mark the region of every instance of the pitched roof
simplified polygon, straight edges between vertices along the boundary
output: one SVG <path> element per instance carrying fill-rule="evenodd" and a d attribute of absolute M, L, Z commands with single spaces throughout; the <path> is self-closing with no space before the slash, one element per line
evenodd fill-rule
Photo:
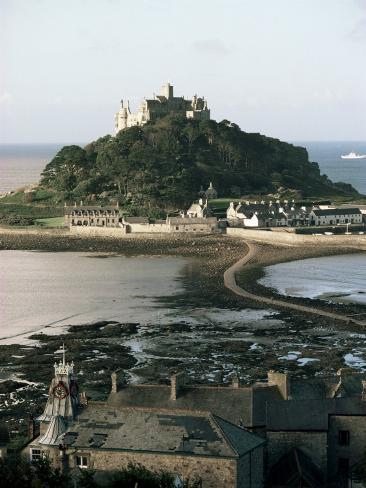
<path fill-rule="evenodd" d="M 317 216 L 331 216 L 333 215 L 338 216 L 355 214 L 358 215 L 362 214 L 359 208 L 337 208 L 335 209 L 313 209 L 312 212 Z"/>
<path fill-rule="evenodd" d="M 254 449 L 266 443 L 264 439 L 241 428 L 217 416 L 213 416 L 225 435 L 227 439 L 239 456 L 241 456 Z"/>
<path fill-rule="evenodd" d="M 110 206 L 90 205 L 83 205 L 77 206 L 71 205 L 73 206 L 69 206 L 63 207 L 70 211 L 82 211 L 86 210 L 111 211 L 118 211 L 120 207 L 116 206 Z"/>
<path fill-rule="evenodd" d="M 59 439 L 60 435 L 64 434 L 66 430 L 65 423 L 63 419 L 60 415 L 57 415 L 52 418 L 50 423 L 44 435 L 38 439 L 39 444 L 52 445 L 59 444 Z"/>
<path fill-rule="evenodd" d="M 217 218 L 215 217 L 189 218 L 191 217 L 169 217 L 168 219 L 170 223 L 175 225 L 180 224 L 212 224 L 217 222 Z"/>
<path fill-rule="evenodd" d="M 78 420 L 72 423 L 64 435 L 62 441 L 73 448 L 78 449 L 98 449 L 140 451 L 144 451 L 175 454 L 182 453 L 189 455 L 198 455 L 235 458 L 261 445 L 264 441 L 256 436 L 213 415 L 208 412 L 196 411 L 160 409 L 122 408 L 112 408 L 109 404 L 91 402 L 85 410 L 78 416 Z"/>
<path fill-rule="evenodd" d="M 231 387 L 195 386 L 187 385 L 182 388 L 176 400 L 170 399 L 171 387 L 167 385 L 128 385 L 116 393 L 110 393 L 107 403 L 113 406 L 132 407 L 130 406 L 178 409 L 196 409 L 209 411 L 236 425 L 241 424 L 247 427 L 258 426 L 264 426 L 266 418 L 266 405 L 269 400 L 279 400 L 281 397 L 276 386 L 239 388 Z"/>
<path fill-rule="evenodd" d="M 215 387 L 195 386 L 186 386 L 182 388 L 176 400 L 170 399 L 171 389 L 170 385 L 128 385 L 116 393 L 111 393 L 107 401 L 111 406 L 130 407 L 134 406 L 141 407 L 159 408 L 182 409 L 196 409 L 208 411 L 226 419 L 235 424 L 239 424 L 240 420 L 246 426 L 250 426 L 252 421 L 252 392 L 250 388 Z"/>
<path fill-rule="evenodd" d="M 315 400 L 287 400 L 270 402 L 267 406 L 267 429 L 277 431 L 328 431 L 328 415 L 359 415 L 366 416 L 366 402 L 359 397 L 347 398 L 331 398 Z"/>

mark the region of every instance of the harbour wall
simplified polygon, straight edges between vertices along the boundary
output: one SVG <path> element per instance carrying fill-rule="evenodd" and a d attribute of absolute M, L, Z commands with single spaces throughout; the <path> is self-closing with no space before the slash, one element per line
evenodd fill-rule
<path fill-rule="evenodd" d="M 302 235 L 284 230 L 273 230 L 273 231 L 238 228 L 229 228 L 227 230 L 227 235 L 230 237 L 236 237 L 254 241 L 267 243 L 277 245 L 300 246 L 304 245 L 313 246 L 325 246 L 329 247 L 336 246 L 353 247 L 366 250 L 366 235 L 353 234 L 347 235 Z"/>

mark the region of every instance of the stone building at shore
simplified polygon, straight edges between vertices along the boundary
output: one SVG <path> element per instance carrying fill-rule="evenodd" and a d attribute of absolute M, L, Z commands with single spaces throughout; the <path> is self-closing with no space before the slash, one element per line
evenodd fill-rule
<path fill-rule="evenodd" d="M 154 121 L 165 116 L 170 114 L 175 115 L 182 115 L 189 119 L 206 120 L 210 120 L 210 111 L 207 105 L 207 101 L 202 97 L 193 96 L 191 100 L 188 100 L 183 97 L 175 97 L 173 91 L 173 87 L 169 82 L 162 86 L 158 95 L 154 94 L 152 98 L 143 100 L 140 105 L 139 109 L 136 113 L 132 113 L 130 109 L 129 101 L 122 100 L 119 111 L 115 115 L 115 134 L 122 130 L 134 126 L 141 126 L 150 121 Z"/>
<path fill-rule="evenodd" d="M 118 205 L 105 207 L 99 206 L 90 206 L 81 204 L 72 206 L 65 205 L 64 212 L 64 220 L 65 226 L 69 228 L 72 233 L 86 235 L 93 235 L 121 237 L 127 234 L 168 234 L 185 233 L 208 234 L 220 232 L 218 224 L 217 218 L 212 216 L 207 206 L 207 201 L 205 205 L 201 199 L 198 204 L 192 204 L 187 214 L 183 212 L 178 216 L 167 216 L 166 219 L 150 219 L 147 217 L 136 217 L 120 216 Z"/>

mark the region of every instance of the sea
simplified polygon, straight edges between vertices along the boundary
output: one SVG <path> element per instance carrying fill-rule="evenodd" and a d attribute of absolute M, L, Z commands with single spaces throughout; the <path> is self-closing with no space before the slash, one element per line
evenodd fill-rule
<path fill-rule="evenodd" d="M 274 289 L 281 294 L 290 296 L 320 299 L 333 302 L 355 302 L 366 306 L 366 254 L 349 254 L 351 255 L 332 256 L 313 258 L 276 264 L 265 268 L 265 276 L 259 280 L 260 284 Z"/>
<path fill-rule="evenodd" d="M 38 181 L 42 171 L 48 162 L 53 158 L 64 143 L 56 143 L 52 144 L 0 144 L 0 194 Z M 366 154 L 366 141 L 338 141 L 334 142 L 320 141 L 290 141 L 294 144 L 304 147 L 308 150 L 310 160 L 319 163 L 321 173 L 328 175 L 330 179 L 336 182 L 341 181 L 352 184 L 361 194 L 366 194 L 366 160 L 342 160 L 341 155 L 354 151 L 358 153 Z M 74 143 L 83 146 L 83 143 Z"/>
<path fill-rule="evenodd" d="M 355 187 L 361 194 L 366 194 L 366 159 L 346 160 L 341 159 L 341 155 L 349 154 L 352 151 L 361 154 L 366 154 L 366 141 L 334 141 L 330 142 L 324 141 L 295 141 L 292 143 L 306 148 L 309 154 L 310 161 L 318 163 L 322 174 L 326 174 L 333 182 L 342 182 L 349 183 Z"/>

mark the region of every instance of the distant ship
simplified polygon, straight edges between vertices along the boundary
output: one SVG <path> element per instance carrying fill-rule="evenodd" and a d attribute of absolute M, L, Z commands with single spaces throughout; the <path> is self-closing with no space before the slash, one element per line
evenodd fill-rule
<path fill-rule="evenodd" d="M 353 151 L 346 155 L 341 155 L 341 158 L 344 159 L 366 159 L 366 154 L 360 155 L 362 154 L 358 154 Z"/>

